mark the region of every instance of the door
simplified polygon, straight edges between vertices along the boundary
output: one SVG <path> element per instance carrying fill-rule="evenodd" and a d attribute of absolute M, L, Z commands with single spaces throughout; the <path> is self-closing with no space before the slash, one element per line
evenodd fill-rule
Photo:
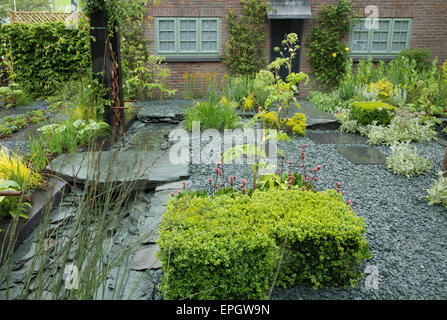
<path fill-rule="evenodd" d="M 284 46 L 281 43 L 284 39 L 286 35 L 290 33 L 294 33 L 298 34 L 300 48 L 302 44 L 303 19 L 274 19 L 270 21 L 271 25 L 271 61 L 274 61 L 277 57 L 281 57 L 280 53 L 273 50 L 276 47 L 283 49 Z M 292 72 L 298 73 L 300 70 L 301 50 L 298 50 L 295 58 L 292 65 Z M 281 68 L 280 73 L 281 77 L 285 80 L 288 72 L 285 66 Z M 288 57 L 287 53 L 285 56 Z"/>

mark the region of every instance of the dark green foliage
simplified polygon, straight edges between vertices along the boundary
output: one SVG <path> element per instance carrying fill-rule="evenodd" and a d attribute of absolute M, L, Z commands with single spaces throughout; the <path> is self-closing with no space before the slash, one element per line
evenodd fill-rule
<path fill-rule="evenodd" d="M 243 9 L 241 15 L 236 14 L 234 11 L 230 11 L 227 18 L 229 27 L 229 39 L 226 48 L 226 61 L 232 74 L 243 75 L 250 75 L 254 74 L 264 67 L 266 62 L 263 55 L 265 39 L 265 24 L 269 7 L 265 0 L 241 0 Z"/>
<path fill-rule="evenodd" d="M 401 53 L 395 58 L 399 60 L 406 57 L 410 61 L 414 60 L 416 63 L 416 71 L 420 73 L 426 72 L 427 71 L 431 68 L 432 64 L 430 60 L 430 51 L 427 49 L 412 48 L 414 49 L 406 49 L 402 51 L 401 52 Z"/>
<path fill-rule="evenodd" d="M 307 40 L 307 45 L 309 49 L 309 56 L 313 69 L 313 73 L 321 84 L 325 86 L 331 86 L 338 85 L 345 73 L 348 54 L 346 49 L 348 45 L 342 41 L 348 32 L 352 22 L 354 22 L 352 15 L 353 2 L 350 0 L 340 0 L 338 5 L 327 4 L 322 6 L 318 23 Z"/>
<path fill-rule="evenodd" d="M 79 28 L 67 28 L 62 22 L 54 23 L 28 24 L 16 23 L 0 26 L 0 55 L 6 55 L 10 48 L 9 41 L 11 41 L 12 56 L 14 60 L 14 70 L 16 74 L 16 81 L 22 89 L 37 96 L 47 96 L 51 94 L 64 82 L 77 75 L 86 73 L 90 63 L 90 44 L 89 29 L 86 24 L 80 24 Z"/>
<path fill-rule="evenodd" d="M 358 124 L 364 126 L 369 125 L 376 121 L 378 125 L 385 126 L 389 125 L 394 117 L 396 111 L 396 107 L 379 101 L 362 101 L 360 102 L 353 102 L 351 105 L 351 116 L 353 120 L 357 120 Z"/>
<path fill-rule="evenodd" d="M 49 117 L 53 117 L 58 111 L 58 107 L 53 106 L 48 109 L 48 111 L 46 115 L 43 110 L 36 110 L 29 112 L 24 115 L 19 115 L 14 117 L 12 116 L 5 117 L 0 120 L 0 138 L 6 137 L 21 129 L 28 127 L 28 125 L 38 123 L 43 121 L 47 119 L 47 114 Z"/>
<path fill-rule="evenodd" d="M 161 288 L 168 299 L 178 299 L 187 297 L 195 299 L 266 299 L 273 284 L 282 286 L 310 285 L 316 288 L 326 286 L 353 285 L 359 276 L 355 269 L 356 265 L 363 259 L 369 257 L 368 245 L 363 237 L 365 226 L 363 219 L 356 216 L 345 203 L 341 195 L 332 190 L 316 193 L 309 191 L 276 190 L 258 191 L 251 196 L 234 196 L 225 195 L 211 198 L 203 197 L 183 197 L 177 200 L 171 200 L 165 213 L 159 239 L 160 251 L 159 256 L 163 266 L 164 279 Z M 275 284 L 276 273 L 279 262 L 281 267 Z"/>

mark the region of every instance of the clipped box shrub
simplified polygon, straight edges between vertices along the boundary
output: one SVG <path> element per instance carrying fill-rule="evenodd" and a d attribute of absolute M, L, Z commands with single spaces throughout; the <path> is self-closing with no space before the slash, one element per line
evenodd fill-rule
<path fill-rule="evenodd" d="M 358 124 L 364 126 L 369 125 L 376 121 L 378 125 L 386 126 L 390 124 L 391 120 L 395 117 L 396 107 L 386 103 L 379 101 L 361 101 L 357 102 L 353 102 L 351 105 L 351 117 L 353 120 L 357 120 Z"/>
<path fill-rule="evenodd" d="M 158 243 L 160 247 L 159 257 L 161 261 L 164 275 L 161 288 L 168 299 L 190 298 L 197 299 L 265 299 L 274 283 L 279 262 L 281 266 L 275 285 L 281 286 L 310 285 L 314 287 L 348 285 L 360 277 L 355 267 L 362 259 L 369 257 L 368 245 L 363 237 L 365 226 L 363 219 L 356 216 L 345 203 L 341 195 L 332 190 L 316 193 L 308 191 L 273 190 L 268 191 L 258 191 L 251 197 L 239 195 L 225 195 L 213 198 L 185 196 L 177 200 L 171 200 L 164 216 Z"/>
<path fill-rule="evenodd" d="M 294 135 L 303 136 L 305 136 L 307 127 L 306 118 L 305 114 L 301 113 L 295 113 L 292 119 L 288 119 L 285 123 L 286 129 Z"/>

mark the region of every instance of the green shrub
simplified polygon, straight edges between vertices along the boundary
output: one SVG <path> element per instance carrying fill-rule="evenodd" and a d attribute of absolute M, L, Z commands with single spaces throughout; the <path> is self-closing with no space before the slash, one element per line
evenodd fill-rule
<path fill-rule="evenodd" d="M 315 108 L 331 113 L 334 113 L 343 109 L 343 103 L 336 91 L 330 93 L 326 93 L 317 91 L 313 91 L 309 93 L 308 101 L 313 104 Z"/>
<path fill-rule="evenodd" d="M 351 112 L 348 110 L 340 110 L 342 111 L 336 113 L 335 115 L 338 120 L 339 120 L 340 124 L 339 131 L 342 132 L 351 133 L 355 133 L 359 132 L 359 126 L 357 120 L 353 120 L 351 116 Z"/>
<path fill-rule="evenodd" d="M 432 179 L 433 183 L 433 184 L 430 189 L 427 190 L 428 196 L 424 196 L 423 198 L 429 201 L 428 205 L 441 205 L 447 208 L 447 177 L 444 177 L 442 171 L 438 171 L 438 179 Z"/>
<path fill-rule="evenodd" d="M 280 129 L 280 124 L 278 121 L 278 116 L 277 112 L 273 111 L 270 111 L 263 115 L 262 118 L 263 119 L 265 128 L 270 129 Z"/>
<path fill-rule="evenodd" d="M 6 55 L 10 51 L 9 41 L 11 41 L 12 56 L 14 60 L 14 70 L 16 74 L 15 80 L 24 91 L 39 96 L 52 94 L 60 84 L 79 74 L 85 73 L 90 64 L 90 47 L 89 26 L 85 24 L 80 24 L 79 28 L 68 28 L 61 21 L 56 23 L 40 23 L 34 24 L 16 23 L 1 25 L 0 30 L 0 55 Z"/>
<path fill-rule="evenodd" d="M 427 173 L 431 168 L 429 160 L 424 158 L 419 155 L 419 152 L 416 147 L 411 148 L 410 142 L 395 142 L 391 147 L 393 154 L 386 159 L 386 166 L 393 171 L 394 174 L 399 174 L 407 176 L 409 178 L 413 176 Z"/>
<path fill-rule="evenodd" d="M 392 120 L 390 125 L 386 127 L 375 125 L 371 125 L 365 128 L 365 133 L 368 137 L 368 143 L 375 145 L 391 145 L 396 141 L 405 142 L 409 141 L 420 142 L 429 142 L 436 138 L 437 132 L 433 129 L 434 123 L 430 121 L 421 122 L 418 118 L 397 117 Z"/>
<path fill-rule="evenodd" d="M 422 73 L 429 70 L 431 67 L 431 61 L 429 60 L 430 56 L 430 51 L 427 49 L 412 48 L 414 49 L 405 49 L 399 53 L 399 54 L 395 59 L 399 60 L 405 58 L 406 58 L 410 61 L 414 60 L 416 63 L 416 70 L 418 73 Z"/>
<path fill-rule="evenodd" d="M 353 10 L 354 4 L 352 0 L 340 0 L 337 5 L 324 3 L 321 7 L 319 16 L 316 25 L 313 29 L 311 35 L 307 37 L 308 56 L 312 66 L 313 73 L 320 84 L 327 86 L 338 85 L 344 76 L 349 55 L 347 49 L 348 45 L 343 41 L 352 24 L 354 24 L 358 21 L 353 16 Z"/>
<path fill-rule="evenodd" d="M 229 37 L 225 50 L 226 56 L 226 61 L 232 74 L 236 75 L 250 75 L 254 74 L 265 66 L 264 52 L 264 48 L 263 44 L 266 40 L 265 27 L 265 23 L 267 19 L 267 14 L 270 8 L 269 4 L 263 0 L 241 0 L 242 12 L 237 13 L 233 10 L 229 10 L 227 18 Z"/>
<path fill-rule="evenodd" d="M 199 102 L 194 106 L 186 110 L 185 119 L 186 121 L 185 126 L 188 130 L 192 131 L 193 122 L 199 121 L 201 130 L 212 129 L 233 129 L 237 127 L 238 123 L 238 117 L 235 112 L 235 110 L 228 106 L 223 106 L 219 103 L 214 103 L 214 101 L 202 101 L 204 102 Z"/>
<path fill-rule="evenodd" d="M 360 102 L 353 102 L 351 105 L 351 116 L 353 120 L 357 120 L 358 124 L 364 126 L 372 124 L 375 120 L 379 125 L 383 125 L 385 126 L 389 124 L 395 115 L 396 108 L 395 107 L 385 103 L 377 101 L 362 101 Z"/>
<path fill-rule="evenodd" d="M 343 197 L 333 190 L 316 193 L 308 191 L 269 190 L 255 192 L 252 197 L 240 195 L 225 195 L 211 198 L 203 197 L 182 197 L 177 200 L 171 200 L 164 215 L 158 243 L 160 247 L 159 257 L 161 261 L 164 275 L 161 288 L 167 298 L 176 299 L 187 297 L 197 299 L 267 299 L 269 289 L 274 284 L 282 286 L 311 285 L 316 288 L 324 286 L 334 286 L 354 284 L 359 275 L 355 269 L 357 263 L 369 256 L 368 245 L 363 237 L 365 226 L 363 219 L 356 216 L 345 203 Z M 275 275 L 279 262 L 281 267 L 275 283 Z"/>
<path fill-rule="evenodd" d="M 292 133 L 293 135 L 304 136 L 306 133 L 307 124 L 306 123 L 306 118 L 305 114 L 301 113 L 295 113 L 292 119 L 290 119 L 286 120 L 285 125 L 288 131 Z"/>

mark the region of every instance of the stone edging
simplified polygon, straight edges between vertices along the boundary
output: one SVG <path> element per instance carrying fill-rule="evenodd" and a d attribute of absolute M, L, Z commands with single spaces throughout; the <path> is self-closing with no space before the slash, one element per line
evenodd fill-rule
<path fill-rule="evenodd" d="M 69 187 L 68 183 L 60 179 L 54 178 L 50 178 L 48 182 L 48 188 L 44 191 L 35 191 L 32 195 L 32 207 L 27 211 L 28 218 L 24 223 L 19 221 L 19 229 L 14 250 L 16 250 L 31 233 L 40 225 L 42 216 L 45 211 L 49 212 L 60 203 L 63 194 Z M 3 247 L 3 243 L 0 242 L 0 252 Z M 9 235 L 5 234 L 3 239 L 7 239 Z M 6 230 L 2 231 L 6 233 Z"/>

